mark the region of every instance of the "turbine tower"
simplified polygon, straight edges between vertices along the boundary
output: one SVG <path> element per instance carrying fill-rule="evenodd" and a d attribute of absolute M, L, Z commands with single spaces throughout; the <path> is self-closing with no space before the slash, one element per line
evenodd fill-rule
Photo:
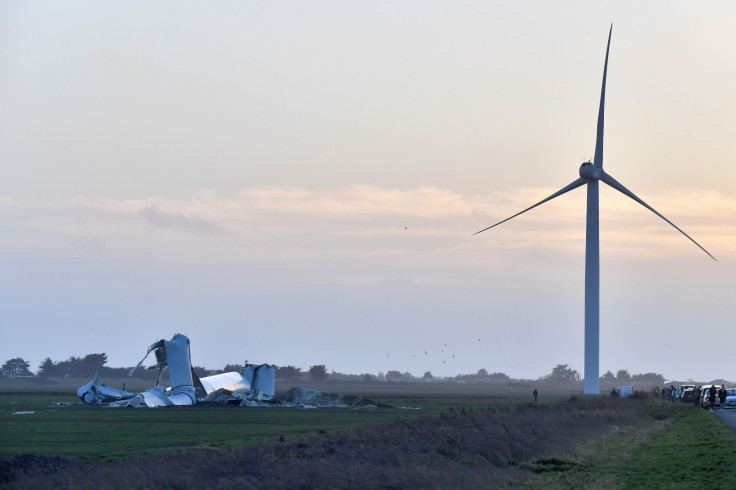
<path fill-rule="evenodd" d="M 584 394 L 599 394 L 599 246 L 599 180 L 632 199 L 651 211 L 676 229 L 714 260 L 717 260 L 690 236 L 634 194 L 603 170 L 603 142 L 605 94 L 607 67 L 612 29 L 611 24 L 606 53 L 597 125 L 597 132 L 594 161 L 582 163 L 579 169 L 579 178 L 543 200 L 506 219 L 475 233 L 475 235 L 501 224 L 565 193 L 587 184 L 586 252 L 585 265 L 585 338 L 584 369 Z"/>

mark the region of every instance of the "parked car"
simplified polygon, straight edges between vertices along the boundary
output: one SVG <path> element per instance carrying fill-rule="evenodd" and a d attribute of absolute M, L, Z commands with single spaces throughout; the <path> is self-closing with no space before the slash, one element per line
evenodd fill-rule
<path fill-rule="evenodd" d="M 695 390 L 696 387 L 693 385 L 680 385 L 679 388 L 679 397 L 681 401 L 685 401 L 686 400 L 682 400 L 682 396 L 685 391 L 690 390 Z M 694 402 L 694 399 L 690 400 Z"/>
<path fill-rule="evenodd" d="M 703 385 L 702 389 L 700 401 L 701 406 L 706 409 L 711 407 L 710 392 L 709 390 L 711 386 L 715 386 L 715 394 L 713 406 L 718 408 L 720 405 L 720 400 L 718 395 L 718 391 L 720 390 L 721 385 Z"/>
<path fill-rule="evenodd" d="M 697 391 L 693 388 L 689 389 L 685 389 L 682 393 L 681 398 L 680 398 L 682 402 L 687 403 L 694 403 L 698 395 Z M 736 396 L 734 400 L 736 403 Z"/>
<path fill-rule="evenodd" d="M 726 390 L 727 394 L 727 395 L 724 408 L 736 408 L 736 388 L 730 388 Z"/>

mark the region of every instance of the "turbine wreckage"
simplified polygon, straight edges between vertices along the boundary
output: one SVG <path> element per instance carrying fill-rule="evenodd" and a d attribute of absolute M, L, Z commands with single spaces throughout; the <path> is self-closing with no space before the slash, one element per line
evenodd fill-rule
<path fill-rule="evenodd" d="M 111 388 L 100 382 L 100 376 L 96 374 L 93 380 L 78 389 L 77 394 L 83 403 L 119 407 L 191 406 L 201 402 L 232 404 L 243 406 L 278 406 L 308 408 L 329 407 L 391 407 L 360 396 L 329 393 L 295 387 L 284 392 L 279 398 L 275 398 L 275 365 L 264 364 L 256 365 L 246 363 L 240 372 L 228 372 L 200 378 L 194 373 L 191 363 L 189 338 L 177 333 L 170 341 L 162 339 L 148 347 L 146 355 L 130 373 L 131 376 L 141 365 L 150 353 L 154 352 L 157 363 L 147 369 L 158 369 L 155 387 L 140 393 L 136 393 Z M 168 366 L 171 387 L 160 387 L 161 376 Z"/>
<path fill-rule="evenodd" d="M 130 376 L 139 368 L 151 352 L 154 352 L 157 363 L 147 369 L 158 369 L 155 387 L 140 393 L 135 393 L 109 388 L 104 383 L 100 384 L 100 376 L 96 374 L 93 380 L 78 389 L 77 394 L 84 403 L 114 406 L 150 407 L 169 406 L 190 406 L 202 401 L 237 402 L 241 404 L 259 404 L 271 400 L 274 394 L 275 380 L 275 366 L 266 364 L 254 365 L 246 363 L 240 373 L 228 372 L 201 378 L 194 373 L 191 364 L 189 339 L 181 334 L 177 334 L 170 340 L 163 339 L 148 347 L 146 354 L 136 367 L 131 370 Z M 160 386 L 161 376 L 168 366 L 171 387 L 167 388 Z"/>

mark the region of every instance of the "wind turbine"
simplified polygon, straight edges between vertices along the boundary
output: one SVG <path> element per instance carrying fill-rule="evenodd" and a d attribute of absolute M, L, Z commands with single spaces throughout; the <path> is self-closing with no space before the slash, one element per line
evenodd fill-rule
<path fill-rule="evenodd" d="M 710 253 L 682 230 L 642 200 L 603 170 L 603 143 L 605 95 L 607 66 L 612 30 L 611 24 L 606 53 L 597 126 L 597 133 L 594 160 L 582 163 L 579 169 L 579 178 L 550 196 L 510 217 L 475 233 L 475 235 L 501 224 L 565 193 L 587 184 L 586 252 L 585 267 L 585 342 L 584 365 L 584 394 L 599 394 L 599 239 L 599 180 L 632 199 L 651 211 L 675 228 L 714 260 L 716 260 Z"/>

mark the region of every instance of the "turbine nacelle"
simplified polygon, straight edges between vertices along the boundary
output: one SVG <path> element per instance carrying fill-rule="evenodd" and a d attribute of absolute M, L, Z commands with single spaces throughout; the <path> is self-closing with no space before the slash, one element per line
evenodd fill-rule
<path fill-rule="evenodd" d="M 601 180 L 603 173 L 602 168 L 594 166 L 594 164 L 589 161 L 581 164 L 579 171 L 579 176 L 587 181 Z"/>

